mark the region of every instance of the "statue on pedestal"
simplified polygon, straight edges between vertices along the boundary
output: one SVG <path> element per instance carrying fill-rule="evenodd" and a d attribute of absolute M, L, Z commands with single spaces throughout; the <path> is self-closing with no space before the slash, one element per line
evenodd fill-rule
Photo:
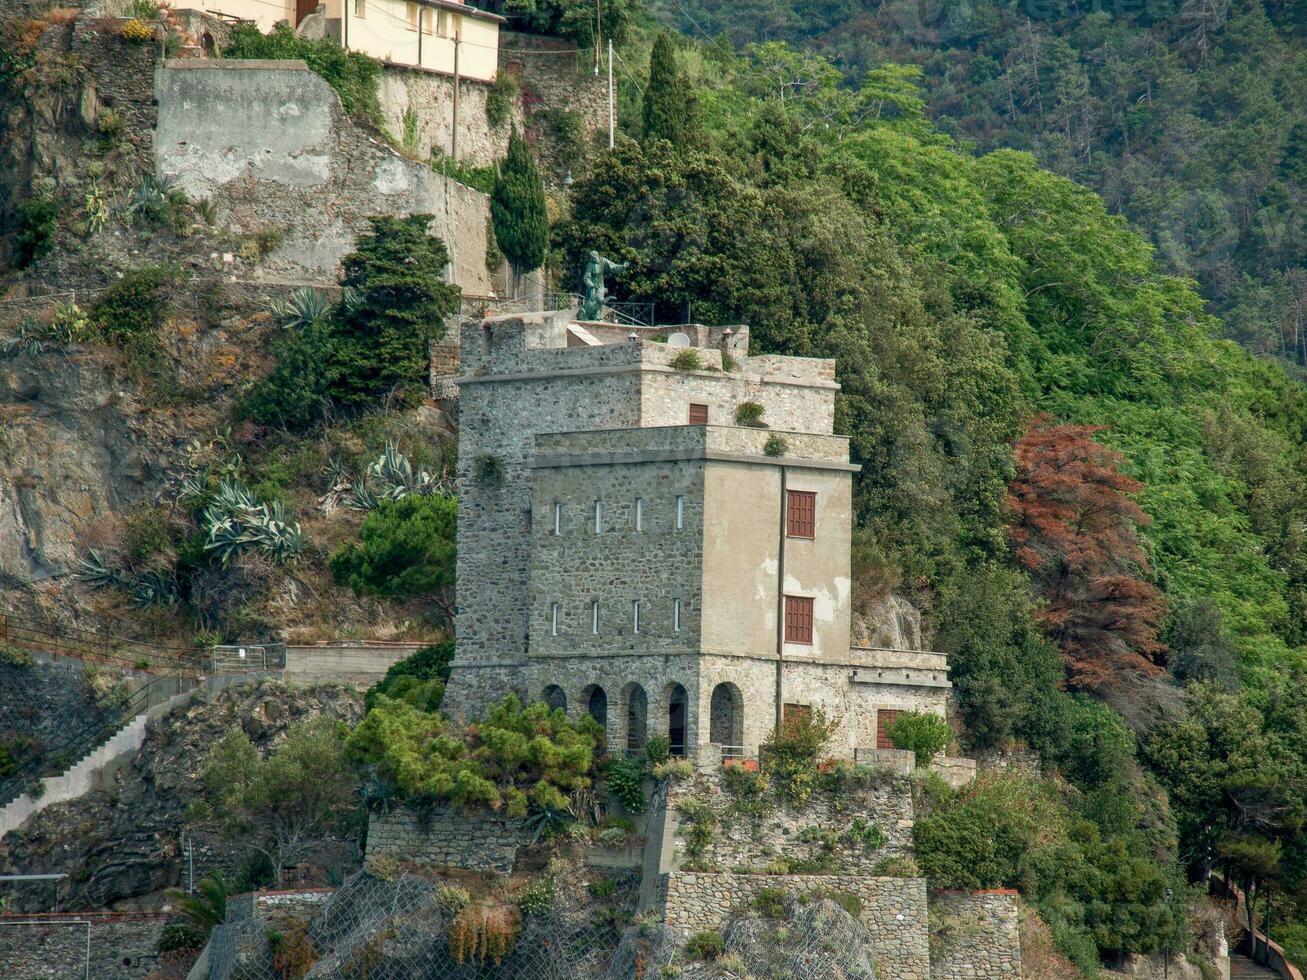
<path fill-rule="evenodd" d="M 591 251 L 583 273 L 582 282 L 583 299 L 578 312 L 578 319 L 584 321 L 596 321 L 601 319 L 607 296 L 605 276 L 610 273 L 620 273 L 626 271 L 629 263 L 618 263 L 607 259 L 595 251 Z"/>

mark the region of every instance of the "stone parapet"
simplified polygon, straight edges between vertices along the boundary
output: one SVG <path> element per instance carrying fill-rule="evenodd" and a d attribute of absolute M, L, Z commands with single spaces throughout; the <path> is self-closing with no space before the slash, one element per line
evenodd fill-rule
<path fill-rule="evenodd" d="M 1022 976 L 1017 892 L 1008 890 L 990 890 L 977 892 L 943 891 L 930 894 L 931 929 L 934 938 L 930 967 L 932 980 L 1019 980 Z"/>
<path fill-rule="evenodd" d="M 660 884 L 662 912 L 667 925 L 685 932 L 722 928 L 733 914 L 745 910 L 762 889 L 777 889 L 800 895 L 840 893 L 856 896 L 861 906 L 860 922 L 870 931 L 879 976 L 901 980 L 932 980 L 928 940 L 927 896 L 924 878 L 893 878 L 850 875 L 798 875 L 776 876 L 677 872 L 666 874 Z"/>
<path fill-rule="evenodd" d="M 541 434 L 536 437 L 537 455 L 530 465 L 539 468 L 573 465 L 600 465 L 676 459 L 700 459 L 750 457 L 768 464 L 800 465 L 808 460 L 846 464 L 848 459 L 848 437 L 801 432 L 777 432 L 754 428 L 720 425 L 677 425 L 626 429 Z M 765 455 L 764 448 L 769 437 L 779 433 L 787 442 L 785 456 L 776 458 Z"/>

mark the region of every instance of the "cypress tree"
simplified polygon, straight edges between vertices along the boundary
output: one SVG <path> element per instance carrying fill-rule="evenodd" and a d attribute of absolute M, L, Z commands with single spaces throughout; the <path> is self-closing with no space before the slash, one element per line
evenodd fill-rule
<path fill-rule="evenodd" d="M 686 124 L 690 106 L 685 83 L 678 70 L 674 49 L 667 33 L 660 33 L 653 47 L 650 60 L 649 80 L 644 93 L 642 111 L 644 138 L 662 138 L 679 148 L 686 142 Z"/>
<path fill-rule="evenodd" d="M 493 227 L 498 246 L 518 276 L 541 266 L 545 257 L 548 240 L 548 226 L 542 178 L 531 149 L 514 128 L 511 133 L 507 155 L 498 173 L 491 199 Z"/>

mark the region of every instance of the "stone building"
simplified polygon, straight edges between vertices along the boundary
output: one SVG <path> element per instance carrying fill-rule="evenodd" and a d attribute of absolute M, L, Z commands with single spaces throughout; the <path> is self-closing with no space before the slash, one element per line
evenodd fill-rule
<path fill-rule="evenodd" d="M 821 709 L 838 723 L 833 750 L 844 756 L 874 754 L 893 712 L 912 708 L 943 713 L 948 685 L 945 656 L 931 652 L 858 648 L 851 645 L 850 539 L 852 476 L 846 438 L 832 434 L 836 385 L 833 360 L 748 355 L 748 328 L 691 325 L 639 329 L 573 321 L 563 312 L 469 321 L 460 333 L 457 653 L 446 705 L 454 714 L 475 714 L 489 700 L 510 691 L 563 706 L 575 717 L 586 711 L 605 725 L 611 747 L 638 749 L 652 733 L 665 734 L 675 750 L 708 765 L 725 755 L 753 755 L 785 711 Z"/>

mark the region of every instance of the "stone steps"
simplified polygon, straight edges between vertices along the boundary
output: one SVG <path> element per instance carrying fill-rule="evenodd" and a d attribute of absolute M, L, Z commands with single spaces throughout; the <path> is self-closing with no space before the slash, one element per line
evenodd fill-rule
<path fill-rule="evenodd" d="M 1277 980 L 1281 976 L 1276 971 L 1256 964 L 1246 957 L 1235 955 L 1230 955 L 1231 979 L 1239 978 L 1256 978 L 1256 980 Z"/>

